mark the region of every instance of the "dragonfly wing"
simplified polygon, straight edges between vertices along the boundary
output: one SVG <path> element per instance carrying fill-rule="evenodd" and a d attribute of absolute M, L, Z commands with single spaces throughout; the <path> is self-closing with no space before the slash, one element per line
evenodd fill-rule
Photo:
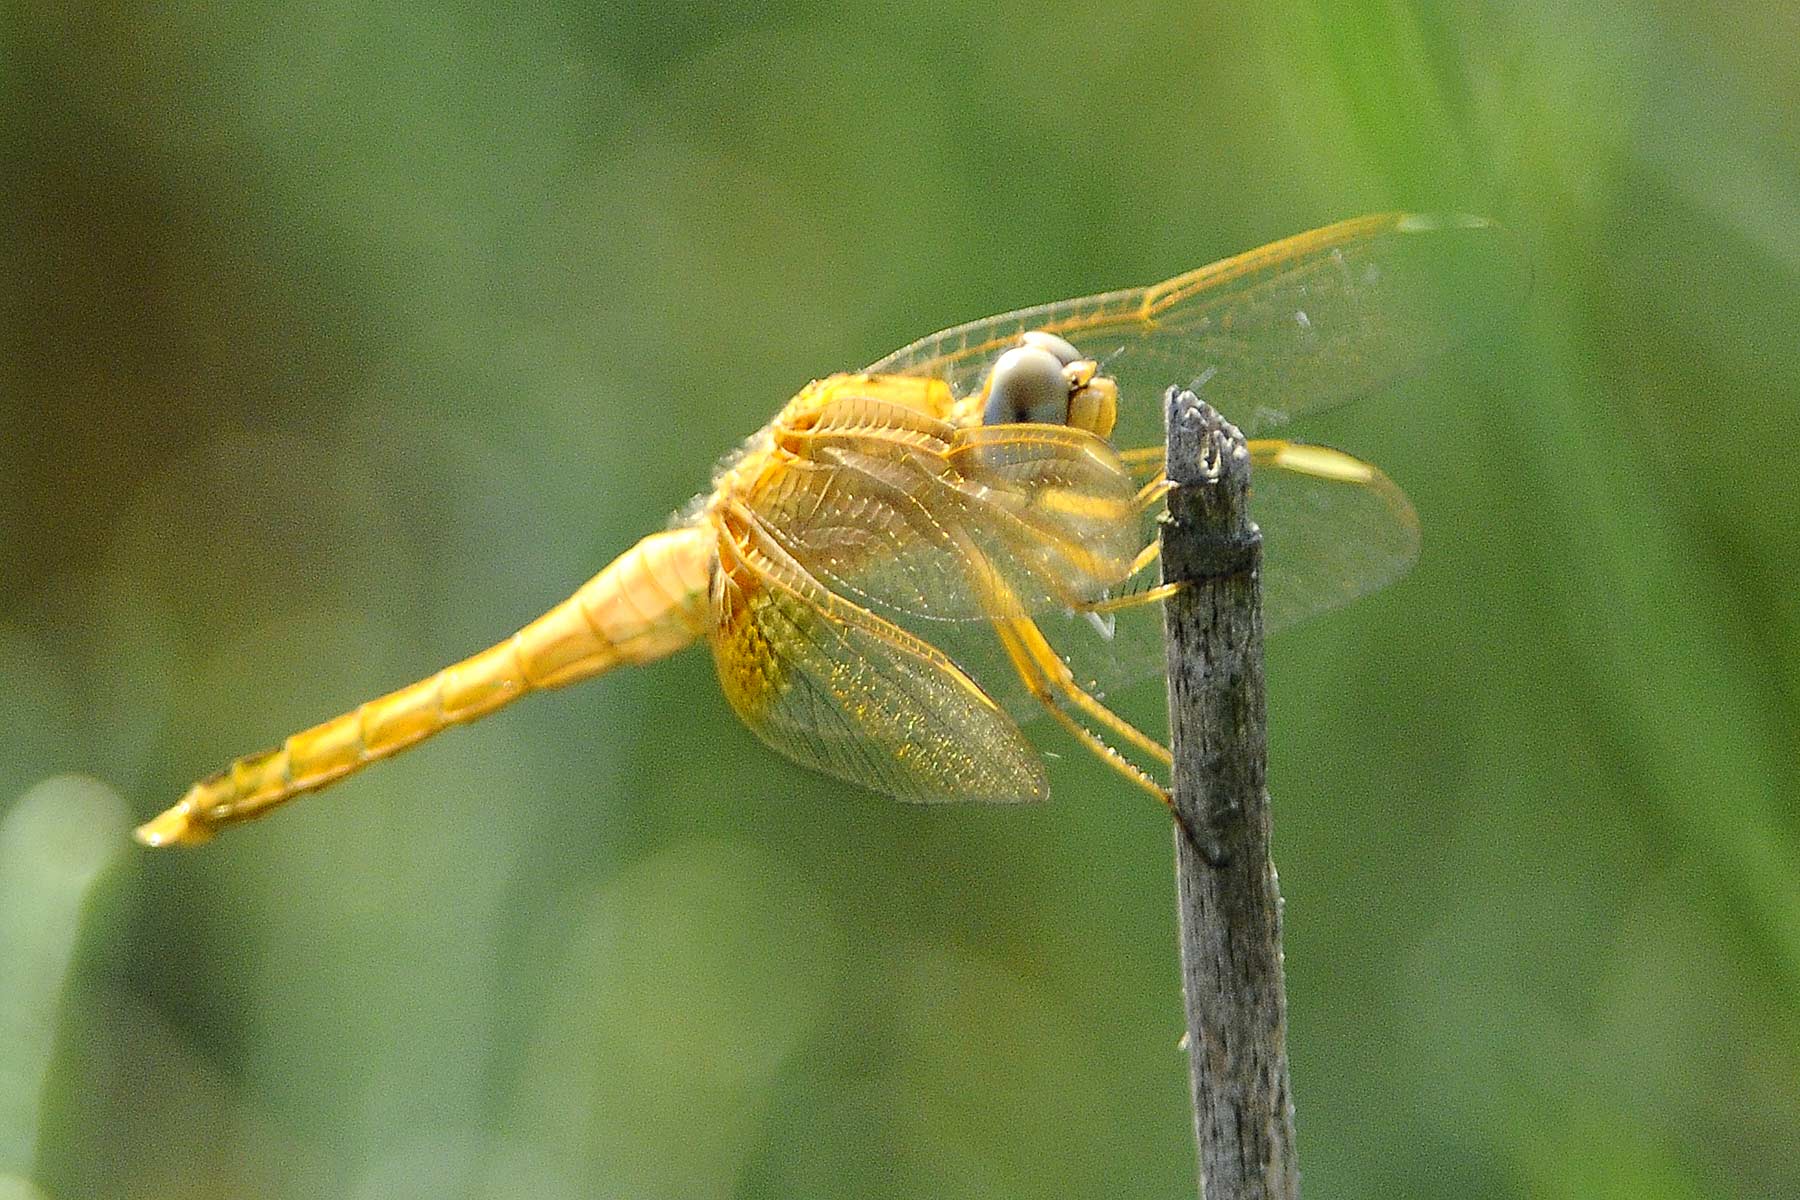
<path fill-rule="evenodd" d="M 1027 330 L 1043 329 L 1066 338 L 1120 383 L 1120 442 L 1160 441 L 1160 396 L 1168 386 L 1189 386 L 1250 435 L 1373 392 L 1482 332 L 1515 308 L 1529 286 L 1529 272 L 1508 237 L 1493 224 L 1474 217 L 1384 214 L 1356 218 L 1277 242 L 1150 286 L 1046 304 L 962 325 L 928 336 L 881 359 L 869 371 L 941 377 L 958 396 L 979 389 L 996 356 Z"/>
<path fill-rule="evenodd" d="M 1324 447 L 1277 440 L 1252 441 L 1251 514 L 1263 533 L 1265 630 L 1275 632 L 1316 614 L 1340 607 L 1401 577 L 1418 557 L 1420 528 L 1414 509 L 1402 491 L 1381 470 L 1341 452 Z"/>
<path fill-rule="evenodd" d="M 866 423 L 834 433 L 827 416 L 809 426 L 804 453 L 761 477 L 746 493 L 743 501 L 796 564 L 830 590 L 877 608 L 930 619 L 964 620 L 988 617 L 970 567 L 978 560 L 998 573 L 1027 613 L 1099 599 L 1125 575 L 1148 533 L 1144 507 L 1136 502 L 1136 483 L 1107 442 L 1081 430 L 1049 425 L 1007 425 L 953 430 L 943 425 L 940 437 L 921 440 L 910 430 L 890 430 Z"/>
<path fill-rule="evenodd" d="M 1397 579 L 1413 564 L 1419 550 L 1419 524 L 1413 508 L 1400 488 L 1375 467 L 1334 449 L 1266 438 L 1249 443 L 1253 461 L 1251 513 L 1263 534 L 1263 594 L 1265 631 L 1272 633 L 1346 604 Z M 1101 698 L 1166 671 L 1161 604 L 1144 604 L 1101 615 L 1077 612 L 1039 616 L 1040 628 L 1065 658 L 1079 685 Z M 1142 590 L 1161 581 L 1154 564 L 1122 591 Z M 996 693 L 1016 711 L 1012 698 L 1003 690 Z"/>
<path fill-rule="evenodd" d="M 712 646 L 722 690 L 738 715 L 765 743 L 796 762 L 900 800 L 915 802 L 969 801 L 1010 802 L 1042 800 L 1049 790 L 1041 763 L 1010 718 L 965 673 L 939 651 L 873 614 L 832 594 L 781 548 L 755 514 L 738 505 L 722 514 L 719 564 L 714 586 Z"/>

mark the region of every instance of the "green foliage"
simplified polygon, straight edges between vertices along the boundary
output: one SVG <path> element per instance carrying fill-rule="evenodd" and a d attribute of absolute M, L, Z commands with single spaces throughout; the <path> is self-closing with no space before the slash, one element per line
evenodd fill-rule
<path fill-rule="evenodd" d="M 191 854 L 132 850 L 116 796 L 65 771 L 106 779 L 141 819 L 229 759 L 487 644 L 564 595 L 702 486 L 714 461 L 812 376 L 859 365 L 930 329 L 1014 306 L 1157 278 L 1342 216 L 1389 207 L 1485 212 L 1512 227 L 1537 279 L 1516 324 L 1395 389 L 1300 431 L 1380 463 L 1420 509 L 1426 550 L 1407 581 L 1271 646 L 1272 778 L 1284 892 L 1300 1155 L 1310 1194 L 1337 1197 L 1771 1196 L 1800 1189 L 1800 815 L 1794 765 L 1800 682 L 1794 463 L 1800 460 L 1800 58 L 1790 5 L 1329 4 L 1298 1 L 1216 10 L 1154 4 L 441 6 L 393 0 L 325 5 L 27 6 L 8 17 L 0 468 L 0 797 L 15 798 L 0 834 L 0 1196 L 1028 1196 L 1192 1194 L 1165 818 L 1046 727 L 1055 800 L 1037 811 L 913 811 L 848 793 L 767 753 L 732 720 L 699 653 L 520 706 Z M 1162 703 L 1154 685 L 1118 702 L 1148 724 Z"/>

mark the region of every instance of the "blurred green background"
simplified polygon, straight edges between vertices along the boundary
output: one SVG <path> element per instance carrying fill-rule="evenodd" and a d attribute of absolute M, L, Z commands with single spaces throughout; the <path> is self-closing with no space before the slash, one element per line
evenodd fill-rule
<path fill-rule="evenodd" d="M 485 645 L 558 599 L 703 486 L 713 462 L 812 376 L 861 364 L 930 329 L 1028 303 L 1153 279 L 1353 213 L 1393 207 L 1486 212 L 1513 228 L 1538 280 L 1516 327 L 1332 421 L 1332 440 L 1387 467 L 1422 511 L 1427 548 L 1404 583 L 1270 645 L 1272 757 L 1301 1161 L 1310 1197 L 1771 1197 L 1800 1195 L 1800 641 L 1795 466 L 1800 426 L 1800 11 L 1784 0 L 1699 4 L 769 5 L 21 3 L 5 12 L 0 215 L 0 1197 L 1028 1197 L 1193 1195 L 1166 819 L 1046 729 L 1056 800 L 1037 810 L 913 810 L 852 793 L 767 753 L 728 714 L 703 652 L 529 702 L 194 853 L 142 852 L 125 831 L 227 760 Z M 1148 723 L 1163 702 L 1154 683 L 1121 703 Z"/>

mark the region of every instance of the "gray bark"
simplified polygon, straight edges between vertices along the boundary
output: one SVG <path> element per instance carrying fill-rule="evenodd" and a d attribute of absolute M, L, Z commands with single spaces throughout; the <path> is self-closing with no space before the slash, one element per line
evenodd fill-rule
<path fill-rule="evenodd" d="M 1164 580 L 1185 585 L 1165 601 L 1181 959 L 1201 1187 L 1203 1200 L 1295 1200 L 1298 1188 L 1286 1047 L 1286 1007 L 1281 948 L 1281 900 L 1270 854 L 1270 813 L 1266 782 L 1266 720 L 1260 587 L 1261 541 L 1247 510 L 1250 459 L 1241 434 L 1191 394 L 1170 389 L 1166 402 L 1169 497 L 1161 549 Z"/>

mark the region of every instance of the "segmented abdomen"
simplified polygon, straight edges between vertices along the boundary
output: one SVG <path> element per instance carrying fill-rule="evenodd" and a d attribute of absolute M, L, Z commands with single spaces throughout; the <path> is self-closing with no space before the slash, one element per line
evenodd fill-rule
<path fill-rule="evenodd" d="M 507 639 L 433 675 L 287 738 L 281 745 L 246 756 L 189 789 L 181 801 L 136 831 L 140 840 L 152 845 L 205 841 L 222 825 L 251 819 L 300 794 L 319 789 L 375 761 L 393 755 L 450 726 L 476 720 L 532 690 L 564 686 L 620 666 L 653 661 L 690 644 L 704 632 L 714 541 L 710 527 L 695 525 L 650 535 L 567 598 Z"/>

